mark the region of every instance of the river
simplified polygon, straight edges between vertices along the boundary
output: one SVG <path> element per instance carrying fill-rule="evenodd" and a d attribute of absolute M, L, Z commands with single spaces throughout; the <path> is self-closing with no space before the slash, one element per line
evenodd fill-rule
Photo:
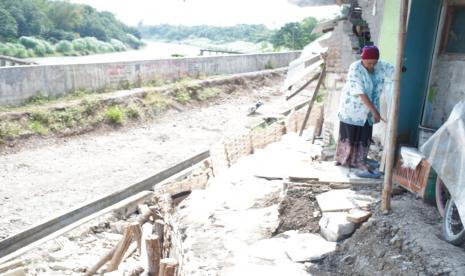
<path fill-rule="evenodd" d="M 72 64 L 95 63 L 114 62 L 129 61 L 148 60 L 164 58 L 170 58 L 174 53 L 188 57 L 197 56 L 200 54 L 200 48 L 194 46 L 170 43 L 148 41 L 146 46 L 139 50 L 132 50 L 123 52 L 119 52 L 91 55 L 87 56 L 59 57 L 52 57 L 30 58 L 28 60 L 44 65 L 61 64 Z"/>

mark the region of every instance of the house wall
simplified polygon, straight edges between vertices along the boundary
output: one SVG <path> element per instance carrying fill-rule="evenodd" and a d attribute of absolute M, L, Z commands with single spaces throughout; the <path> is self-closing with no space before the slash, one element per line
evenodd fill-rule
<path fill-rule="evenodd" d="M 435 53 L 435 60 L 433 65 L 430 84 L 425 104 L 423 120 L 423 125 L 427 127 L 438 128 L 446 121 L 455 104 L 459 101 L 465 99 L 465 54 L 455 55 L 442 54 L 440 49 L 437 49 Z M 438 42 L 441 40 L 444 30 L 444 19 L 439 27 L 437 38 Z M 465 0 L 449 0 L 449 4 L 460 4 L 465 5 Z M 443 10 L 442 19 L 446 16 L 445 10 Z"/>
<path fill-rule="evenodd" d="M 376 46 L 380 41 L 381 28 L 384 16 L 384 12 L 385 0 L 358 0 L 358 2 L 363 11 L 362 18 L 366 21 L 369 26 L 372 40 Z M 389 0 L 390 4 L 397 1 Z M 394 22 L 389 22 L 392 23 Z"/>
<path fill-rule="evenodd" d="M 328 71 L 325 81 L 325 85 L 327 93 L 324 110 L 325 110 L 323 131 L 325 138 L 325 142 L 329 144 L 331 136 L 337 142 L 339 122 L 337 115 L 341 91 L 345 83 L 347 71 L 351 63 L 359 59 L 358 49 L 358 40 L 352 32 L 352 24 L 347 21 L 340 21 L 334 30 L 333 34 L 328 43 L 328 57 L 327 61 Z M 359 0 L 358 2 L 363 10 L 362 16 L 369 26 L 373 41 L 377 45 L 380 40 L 383 18 L 386 11 L 383 7 L 386 0 Z M 384 135 L 385 125 L 381 123 L 374 126 L 374 139 L 384 143 Z M 384 97 L 381 97 L 381 115 L 386 118 L 386 102 Z M 390 53 L 384 54 L 381 49 L 381 57 L 383 60 L 385 55 L 390 62 Z M 388 0 L 389 4 L 393 1 L 399 3 L 398 0 Z M 389 14 L 396 9 L 389 9 Z M 386 39 L 385 45 L 390 40 Z M 395 62 L 395 54 L 393 58 Z M 387 22 L 391 24 L 394 22 Z"/>
<path fill-rule="evenodd" d="M 340 95 L 345 82 L 347 72 L 351 63 L 358 59 L 358 55 L 357 50 L 358 40 L 352 32 L 352 24 L 345 20 L 339 22 L 335 28 L 330 39 L 329 38 L 327 43 L 328 51 L 328 56 L 326 61 L 327 65 L 327 72 L 324 83 L 326 90 L 326 97 L 324 109 L 324 122 L 323 131 L 325 138 L 325 143 L 330 143 L 331 137 L 337 141 L 339 121 L 337 115 Z"/>
<path fill-rule="evenodd" d="M 384 2 L 384 7 L 379 9 L 381 14 L 382 12 L 383 21 L 379 23 L 381 25 L 375 28 L 379 29 L 378 40 L 378 45 L 380 49 L 381 59 L 382 59 L 395 65 L 397 53 L 397 42 L 399 26 L 399 22 L 400 0 L 389 0 Z"/>

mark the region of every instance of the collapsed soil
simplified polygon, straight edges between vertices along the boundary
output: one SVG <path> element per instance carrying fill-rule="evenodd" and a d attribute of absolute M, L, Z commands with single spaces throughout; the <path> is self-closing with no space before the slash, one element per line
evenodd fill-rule
<path fill-rule="evenodd" d="M 260 121 L 265 114 L 275 114 L 293 104 L 285 102 L 279 89 L 283 79 L 283 74 L 268 79 L 267 84 L 260 87 L 253 82 L 230 93 L 221 95 L 209 102 L 193 106 L 187 106 L 182 110 L 170 110 L 155 120 L 117 129 L 100 129 L 94 132 L 70 137 L 36 138 L 4 151 L 0 157 L 0 207 L 0 239 L 52 215 L 99 196 L 110 193 L 134 183 L 206 149 L 214 142 L 224 137 L 240 133 L 244 128 Z M 356 231 L 352 237 L 340 243 L 337 251 L 322 261 L 311 266 L 311 274 L 316 275 L 463 275 L 465 271 L 465 252 L 463 248 L 450 245 L 441 239 L 440 226 L 441 220 L 436 210 L 408 193 L 395 196 L 392 203 L 392 212 L 388 215 L 380 214 L 378 205 L 373 208 L 373 217 Z M 298 187 L 290 187 L 280 207 L 281 224 L 275 232 L 277 234 L 290 230 L 315 233 L 319 231 L 318 221 L 321 216 L 314 196 L 329 189 L 329 187 L 320 187 L 313 189 Z M 256 116 L 246 116 L 247 110 L 260 97 L 265 103 Z M 91 229 L 88 237 L 83 237 L 92 249 L 93 236 L 101 231 Z M 293 102 L 301 101 L 308 96 L 309 91 L 304 91 Z M 73 237 L 65 238 L 71 241 Z"/>
<path fill-rule="evenodd" d="M 351 237 L 339 243 L 337 250 L 318 263 L 314 263 L 310 268 L 310 275 L 433 275 L 465 275 L 465 246 L 459 247 L 449 244 L 442 239 L 441 226 L 442 220 L 435 207 L 425 203 L 407 191 L 392 198 L 392 210 L 388 215 L 380 213 L 380 203 L 372 207 L 373 215 L 367 222 L 361 225 Z M 288 190 L 285 197 L 280 206 L 280 215 L 281 223 L 276 232 L 277 234 L 288 230 L 297 229 L 301 232 L 319 232 L 318 222 L 321 217 L 320 211 L 315 199 L 316 195 L 330 188 L 323 189 L 319 187 L 295 187 Z M 379 197 L 381 186 L 377 190 L 367 189 L 361 190 Z"/>

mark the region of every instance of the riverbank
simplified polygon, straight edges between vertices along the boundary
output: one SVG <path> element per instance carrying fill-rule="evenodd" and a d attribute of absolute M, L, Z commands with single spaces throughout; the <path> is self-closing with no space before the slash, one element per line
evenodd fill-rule
<path fill-rule="evenodd" d="M 63 56 L 59 57 L 29 58 L 27 60 L 39 64 L 44 65 L 67 64 L 82 64 L 95 63 L 112 62 L 135 61 L 155 59 L 168 58 L 175 56 L 193 57 L 200 55 L 200 47 L 192 46 L 183 44 L 149 41 L 144 41 L 147 45 L 141 49 L 110 53 L 90 55 L 86 56 L 73 56 L 67 57 Z"/>

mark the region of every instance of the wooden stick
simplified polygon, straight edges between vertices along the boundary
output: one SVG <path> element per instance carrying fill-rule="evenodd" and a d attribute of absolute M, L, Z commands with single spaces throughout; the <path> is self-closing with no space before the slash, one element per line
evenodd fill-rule
<path fill-rule="evenodd" d="M 137 244 L 137 253 L 140 257 L 141 252 L 141 248 L 142 232 L 141 225 L 138 223 L 140 222 L 134 222 L 130 224 L 132 232 Z"/>
<path fill-rule="evenodd" d="M 135 251 L 136 253 L 137 248 L 137 244 L 134 242 L 132 243 L 131 243 L 122 260 L 122 262 L 123 262 L 130 257 L 131 257 L 131 256 Z"/>
<path fill-rule="evenodd" d="M 159 276 L 174 276 L 175 274 L 177 266 L 178 268 L 178 263 L 176 259 L 172 258 L 165 258 L 160 261 L 160 265 Z"/>
<path fill-rule="evenodd" d="M 391 208 L 392 178 L 393 174 L 397 133 L 398 120 L 400 97 L 400 87 L 401 69 L 403 65 L 404 47 L 405 36 L 406 32 L 407 16 L 409 1 L 407 0 L 401 0 L 400 13 L 399 31 L 398 35 L 397 54 L 395 77 L 394 82 L 395 86 L 390 109 L 389 120 L 389 129 L 388 136 L 389 138 L 387 148 L 386 165 L 384 182 L 382 196 L 381 210 L 384 212 L 388 212 Z"/>
<path fill-rule="evenodd" d="M 145 241 L 147 252 L 148 265 L 147 270 L 146 270 L 149 276 L 158 276 L 159 269 L 160 263 L 160 248 L 159 237 L 156 235 L 151 235 L 145 239 Z"/>
<path fill-rule="evenodd" d="M 324 62 L 323 65 L 322 70 L 319 77 L 318 82 L 314 90 L 311 100 L 310 100 L 306 115 L 303 123 L 300 130 L 299 135 L 300 136 L 302 136 L 304 130 L 309 118 L 312 108 L 317 96 L 319 91 L 319 87 L 320 87 L 324 78 L 326 71 L 326 65 Z"/>
<path fill-rule="evenodd" d="M 103 265 L 110 260 L 111 260 L 117 247 L 118 247 L 119 243 L 114 247 L 105 255 L 93 266 L 89 269 L 87 271 L 85 275 L 88 276 L 94 275 L 98 270 Z"/>
<path fill-rule="evenodd" d="M 320 74 L 316 74 L 308 81 L 301 87 L 297 90 L 288 96 L 286 96 L 286 100 L 288 100 L 290 99 L 299 93 L 304 89 L 312 82 L 317 79 L 318 79 L 321 74 L 320 72 Z"/>
<path fill-rule="evenodd" d="M 116 249 L 112 257 L 109 265 L 108 266 L 107 271 L 110 272 L 118 269 L 118 267 L 124 256 L 124 254 L 127 250 L 129 246 L 132 239 L 132 231 L 130 225 L 127 225 L 122 239 L 116 248 Z"/>

